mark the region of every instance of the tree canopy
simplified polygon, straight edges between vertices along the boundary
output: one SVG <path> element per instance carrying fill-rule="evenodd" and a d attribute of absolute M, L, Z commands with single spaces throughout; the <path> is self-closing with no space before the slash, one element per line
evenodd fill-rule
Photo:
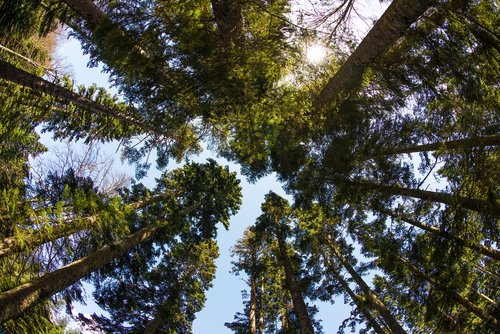
<path fill-rule="evenodd" d="M 215 278 L 218 222 L 226 229 L 241 204 L 241 188 L 235 174 L 211 159 L 202 164 L 190 160 L 206 146 L 217 155 L 240 165 L 242 174 L 254 183 L 269 173 L 281 181 L 289 200 L 269 191 L 265 197 L 260 214 L 233 248 L 233 273 L 244 278 L 249 290 L 243 292 L 243 309 L 224 325 L 235 333 L 322 333 L 316 302 L 333 302 L 341 295 L 352 307 L 350 316 L 338 325 L 341 333 L 350 328 L 361 333 L 497 333 L 500 327 L 500 246 L 500 172 L 499 58 L 500 18 L 498 4 L 493 0 L 392 1 L 360 42 L 354 38 L 358 1 L 214 0 L 165 1 L 81 0 L 0 0 L 0 333 L 64 333 L 64 323 L 53 314 L 72 313 L 73 302 L 85 301 L 82 281 L 94 286 L 93 298 L 107 314 L 79 315 L 74 318 L 87 327 L 107 333 L 190 333 L 196 314 L 204 307 L 206 293 Z M 91 145 L 119 142 L 121 158 L 135 167 L 136 177 L 130 185 L 119 181 L 105 192 L 97 174 L 85 170 L 98 168 L 89 150 L 86 158 L 37 173 L 32 160 L 51 150 L 42 144 L 40 132 L 50 133 L 55 140 L 78 141 Z M 79 41 L 92 66 L 101 64 L 119 95 L 113 96 L 104 87 L 75 85 L 73 78 L 53 65 L 54 33 L 62 30 Z M 313 41 L 322 42 L 327 53 L 324 62 L 314 65 L 305 61 L 302 49 Z M 151 155 L 156 155 L 154 166 L 163 173 L 151 190 L 139 181 L 148 175 Z M 173 158 L 180 166 L 171 169 Z"/>

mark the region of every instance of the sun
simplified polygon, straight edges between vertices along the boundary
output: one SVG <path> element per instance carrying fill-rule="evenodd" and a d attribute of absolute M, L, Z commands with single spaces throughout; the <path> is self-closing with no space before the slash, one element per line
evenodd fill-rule
<path fill-rule="evenodd" d="M 326 55 L 326 49 L 320 44 L 314 44 L 312 45 L 306 46 L 305 55 L 308 62 L 316 65 L 322 63 Z"/>

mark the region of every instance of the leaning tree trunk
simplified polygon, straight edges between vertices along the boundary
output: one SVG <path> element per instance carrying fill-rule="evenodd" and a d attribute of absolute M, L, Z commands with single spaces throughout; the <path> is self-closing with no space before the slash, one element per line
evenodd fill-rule
<path fill-rule="evenodd" d="M 385 54 L 385 52 L 401 38 L 409 27 L 418 20 L 421 15 L 433 5 L 437 1 L 429 0 L 394 0 L 360 44 L 338 71 L 328 82 L 321 91 L 315 102 L 317 107 L 321 107 L 339 97 L 339 94 L 348 95 L 360 85 L 364 73 L 367 68 Z"/>
<path fill-rule="evenodd" d="M 500 261 L 500 251 L 485 246 L 477 243 L 472 242 L 455 235 L 447 231 L 442 230 L 436 227 L 428 225 L 416 220 L 411 218 L 382 208 L 376 207 L 369 205 L 369 208 L 374 211 L 376 211 L 391 217 L 402 221 L 406 223 L 419 228 L 428 232 L 438 235 L 443 238 L 449 240 L 453 241 L 462 246 L 471 249 L 498 261 Z"/>
<path fill-rule="evenodd" d="M 332 179 L 342 182 L 347 185 L 371 191 L 376 191 L 390 195 L 396 195 L 417 198 L 428 201 L 437 202 L 450 205 L 454 205 L 458 204 L 464 208 L 487 215 L 497 215 L 500 211 L 500 203 L 497 201 L 489 201 L 449 194 L 442 192 L 436 192 L 402 187 L 398 186 L 388 186 L 366 181 L 354 181 L 343 178 L 334 178 Z"/>
<path fill-rule="evenodd" d="M 350 264 L 349 262 L 331 242 L 323 238 L 323 242 L 327 245 L 334 255 L 342 264 L 346 269 L 354 280 L 365 294 L 366 298 L 368 299 L 377 310 L 384 321 L 393 333 L 400 334 L 406 334 L 406 332 L 397 321 L 390 312 L 384 304 L 355 270 Z"/>
<path fill-rule="evenodd" d="M 71 221 L 65 220 L 63 224 L 53 227 L 48 231 L 44 229 L 37 230 L 33 235 L 27 235 L 25 240 L 21 240 L 22 237 L 16 236 L 7 237 L 0 241 L 0 258 L 4 257 L 17 252 L 20 252 L 28 248 L 35 248 L 48 242 L 56 240 L 60 238 L 69 236 L 75 233 L 91 227 L 98 219 L 99 215 L 91 215 L 93 216 L 82 217 L 78 219 L 72 219 Z M 134 203 L 126 204 L 133 209 L 139 209 L 158 202 L 164 198 L 164 194 L 159 194 L 147 200 L 132 202 Z"/>
<path fill-rule="evenodd" d="M 371 314 L 369 309 L 364 305 L 362 300 L 353 291 L 349 286 L 349 285 L 343 278 L 340 273 L 336 270 L 331 262 L 323 251 L 324 250 L 320 250 L 323 259 L 332 273 L 333 273 L 344 289 L 348 294 L 357 306 L 360 311 L 377 334 L 386 334 L 386 332 L 379 324 L 375 318 Z"/>
<path fill-rule="evenodd" d="M 97 270 L 113 260 L 123 255 L 139 244 L 149 239 L 162 229 L 162 225 L 152 225 L 138 231 L 127 237 L 121 239 L 108 246 L 102 248 L 85 257 L 36 279 L 0 294 L 0 324 L 8 320 L 18 316 L 31 307 L 37 304 L 43 300 L 68 287 L 84 277 Z M 181 212 L 182 215 L 192 212 L 200 204 L 197 204 L 186 209 Z"/>
<path fill-rule="evenodd" d="M 427 274 L 418 268 L 407 260 L 399 256 L 396 256 L 395 259 L 404 265 L 424 280 L 428 282 L 448 295 L 457 303 L 463 306 L 467 310 L 472 313 L 485 322 L 495 331 L 500 330 L 499 320 L 489 314 L 483 309 L 470 301 L 455 291 L 450 290 L 446 285 L 435 278 Z"/>
<path fill-rule="evenodd" d="M 176 84 L 168 72 L 168 66 L 166 62 L 156 60 L 142 48 L 140 44 L 132 38 L 131 34 L 118 24 L 112 21 L 107 14 L 103 11 L 90 0 L 58 0 L 64 3 L 80 16 L 85 22 L 93 35 L 93 43 L 98 45 L 101 49 L 107 51 L 100 55 L 106 64 L 111 67 L 120 71 L 125 75 L 131 75 L 136 78 L 148 75 L 153 75 L 164 85 L 168 83 L 174 88 Z M 120 38 L 109 38 L 112 36 L 120 36 Z"/>
<path fill-rule="evenodd" d="M 0 79 L 3 79 L 31 89 L 34 91 L 50 95 L 57 99 L 63 100 L 72 103 L 80 108 L 96 113 L 112 117 L 118 119 L 128 125 L 137 127 L 140 129 L 149 131 L 153 133 L 156 132 L 155 128 L 148 125 L 140 120 L 99 104 L 64 87 L 52 83 L 46 80 L 16 67 L 0 59 Z"/>
<path fill-rule="evenodd" d="M 379 156 L 383 156 L 401 154 L 405 154 L 443 150 L 451 150 L 456 149 L 477 147 L 500 146 L 500 134 L 495 134 L 493 135 L 489 135 L 478 137 L 474 137 L 463 139 L 459 139 L 426 144 L 423 144 L 391 149 L 384 150 L 377 155 Z M 376 156 L 370 156 L 365 159 L 371 159 Z"/>
<path fill-rule="evenodd" d="M 297 281 L 295 275 L 287 250 L 286 243 L 283 236 L 278 232 L 276 237 L 278 242 L 279 250 L 282 263 L 285 272 L 286 282 L 287 286 L 290 292 L 292 298 L 293 306 L 295 312 L 298 318 L 300 329 L 301 334 L 314 334 L 312 322 L 308 313 L 307 308 L 302 295 L 301 290 Z"/>

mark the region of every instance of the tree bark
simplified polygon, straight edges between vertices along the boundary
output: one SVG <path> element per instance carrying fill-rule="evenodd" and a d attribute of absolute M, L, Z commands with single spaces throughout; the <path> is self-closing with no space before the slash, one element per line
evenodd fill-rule
<path fill-rule="evenodd" d="M 73 219 L 73 221 L 64 221 L 64 223 L 54 227 L 50 232 L 42 229 L 38 230 L 31 236 L 27 236 L 28 239 L 24 241 L 24 245 L 23 246 L 18 236 L 13 236 L 5 238 L 0 242 L 0 258 L 7 256 L 10 254 L 22 251 L 29 247 L 37 247 L 48 242 L 56 240 L 62 237 L 66 237 L 89 227 L 96 222 L 99 215 L 91 215 L 93 216 L 83 217 L 79 220 Z M 138 201 L 129 204 L 127 205 L 133 209 L 139 209 L 158 202 L 164 198 L 165 194 L 158 194 L 146 200 Z"/>
<path fill-rule="evenodd" d="M 500 325 L 497 319 L 486 312 L 481 308 L 471 302 L 460 294 L 455 291 L 450 291 L 447 286 L 419 269 L 414 265 L 407 260 L 396 255 L 395 259 L 400 262 L 407 267 L 416 274 L 426 281 L 433 285 L 437 288 L 445 292 L 457 303 L 463 306 L 465 309 L 474 314 L 479 318 L 484 321 L 495 331 L 500 330 Z"/>
<path fill-rule="evenodd" d="M 307 308 L 302 295 L 301 290 L 295 277 L 295 275 L 289 256 L 288 256 L 286 244 L 283 236 L 278 232 L 277 237 L 281 260 L 285 272 L 286 282 L 291 295 L 294 309 L 299 321 L 300 330 L 301 334 L 314 334 L 314 331 L 311 320 L 308 313 Z"/>
<path fill-rule="evenodd" d="M 257 304 L 256 295 L 256 290 L 257 286 L 255 269 L 256 263 L 256 253 L 254 248 L 252 248 L 252 256 L 251 254 L 252 262 L 252 271 L 250 275 L 250 298 L 249 321 L 249 334 L 256 334 L 256 302 Z"/>
<path fill-rule="evenodd" d="M 138 127 L 140 129 L 149 131 L 155 134 L 156 130 L 154 128 L 137 119 L 101 105 L 66 88 L 57 85 L 37 76 L 16 67 L 0 59 L 0 78 L 31 89 L 38 92 L 48 94 L 58 99 L 70 102 L 79 107 L 93 112 L 113 117 L 120 120 L 129 125 Z"/>
<path fill-rule="evenodd" d="M 316 107 L 321 107 L 339 97 L 340 94 L 344 95 L 348 95 L 359 86 L 366 68 L 383 56 L 387 50 L 401 38 L 409 27 L 420 18 L 419 17 L 436 2 L 432 0 L 420 0 L 416 1 L 408 0 L 394 0 L 374 26 L 356 49 L 333 77 L 329 80 L 315 100 Z"/>
<path fill-rule="evenodd" d="M 405 154 L 433 151 L 444 149 L 448 150 L 455 149 L 474 147 L 479 147 L 496 146 L 500 145 L 500 134 L 496 134 L 492 135 L 488 135 L 480 137 L 473 137 L 464 139 L 460 139 L 447 141 L 443 141 L 434 143 L 426 144 L 415 145 L 401 148 L 397 148 L 386 150 L 380 153 L 380 155 L 384 156 L 388 155 Z M 373 156 L 367 159 L 375 158 Z"/>
<path fill-rule="evenodd" d="M 139 244 L 150 238 L 163 228 L 161 225 L 153 225 L 144 228 L 127 237 L 121 239 L 108 246 L 102 248 L 85 257 L 47 274 L 10 290 L 4 292 L 0 294 L 0 309 L 2 312 L 0 315 L 0 324 L 10 319 L 15 318 L 34 305 L 77 282 L 77 281 L 102 267 L 116 258 L 126 253 Z M 200 204 L 199 203 L 181 211 L 180 215 L 188 214 L 196 209 Z"/>
<path fill-rule="evenodd" d="M 381 213 L 396 219 L 398 219 L 406 223 L 419 228 L 428 232 L 433 233 L 442 237 L 446 239 L 451 240 L 462 246 L 469 248 L 498 261 L 500 261 L 500 251 L 478 244 L 474 243 L 470 241 L 457 236 L 449 232 L 440 229 L 436 227 L 425 224 L 416 220 L 410 218 L 385 209 L 372 206 L 369 206 L 370 209 Z"/>
<path fill-rule="evenodd" d="M 335 268 L 324 252 L 320 250 L 323 259 L 332 273 L 333 273 L 340 283 L 344 289 L 355 303 L 360 311 L 377 334 L 387 334 L 385 330 L 383 329 L 372 315 L 369 310 L 362 302 L 360 299 L 353 291 L 349 286 L 349 285 Z"/>
<path fill-rule="evenodd" d="M 350 264 L 348 260 L 340 253 L 336 246 L 327 240 L 323 239 L 329 248 L 346 269 L 354 280 L 365 294 L 367 298 L 373 305 L 377 310 L 384 321 L 393 333 L 400 334 L 406 334 L 406 332 L 392 315 L 384 304 L 365 282 L 362 278 L 354 269 Z"/>
<path fill-rule="evenodd" d="M 405 188 L 397 186 L 388 186 L 366 181 L 354 181 L 343 178 L 336 178 L 340 181 L 349 186 L 357 187 L 368 190 L 373 190 L 390 195 L 396 195 L 417 198 L 429 201 L 452 205 L 457 204 L 467 209 L 487 215 L 497 215 L 500 211 L 500 203 L 497 201 L 489 201 L 449 194 L 441 192 L 436 192 L 417 189 Z"/>

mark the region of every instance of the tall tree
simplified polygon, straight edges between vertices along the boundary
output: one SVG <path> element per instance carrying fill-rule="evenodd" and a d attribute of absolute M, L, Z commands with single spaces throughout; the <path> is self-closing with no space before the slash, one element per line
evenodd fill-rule
<path fill-rule="evenodd" d="M 90 255 L 32 281 L 0 294 L 1 305 L 4 311 L 1 318 L 2 322 L 19 315 L 30 307 L 58 292 L 113 260 L 127 253 L 134 247 L 156 235 L 167 228 L 171 233 L 177 231 L 182 239 L 195 241 L 215 237 L 215 224 L 220 221 L 227 227 L 229 216 L 238 209 L 240 201 L 240 189 L 234 174 L 210 161 L 204 165 L 191 164 L 167 176 L 163 180 L 164 184 L 178 190 L 177 194 L 182 192 L 182 197 L 177 200 L 173 198 L 166 201 L 167 207 L 162 209 L 164 217 L 159 216 L 158 221 L 140 229 L 134 233 L 94 252 Z M 175 225 L 168 229 L 169 222 Z"/>

